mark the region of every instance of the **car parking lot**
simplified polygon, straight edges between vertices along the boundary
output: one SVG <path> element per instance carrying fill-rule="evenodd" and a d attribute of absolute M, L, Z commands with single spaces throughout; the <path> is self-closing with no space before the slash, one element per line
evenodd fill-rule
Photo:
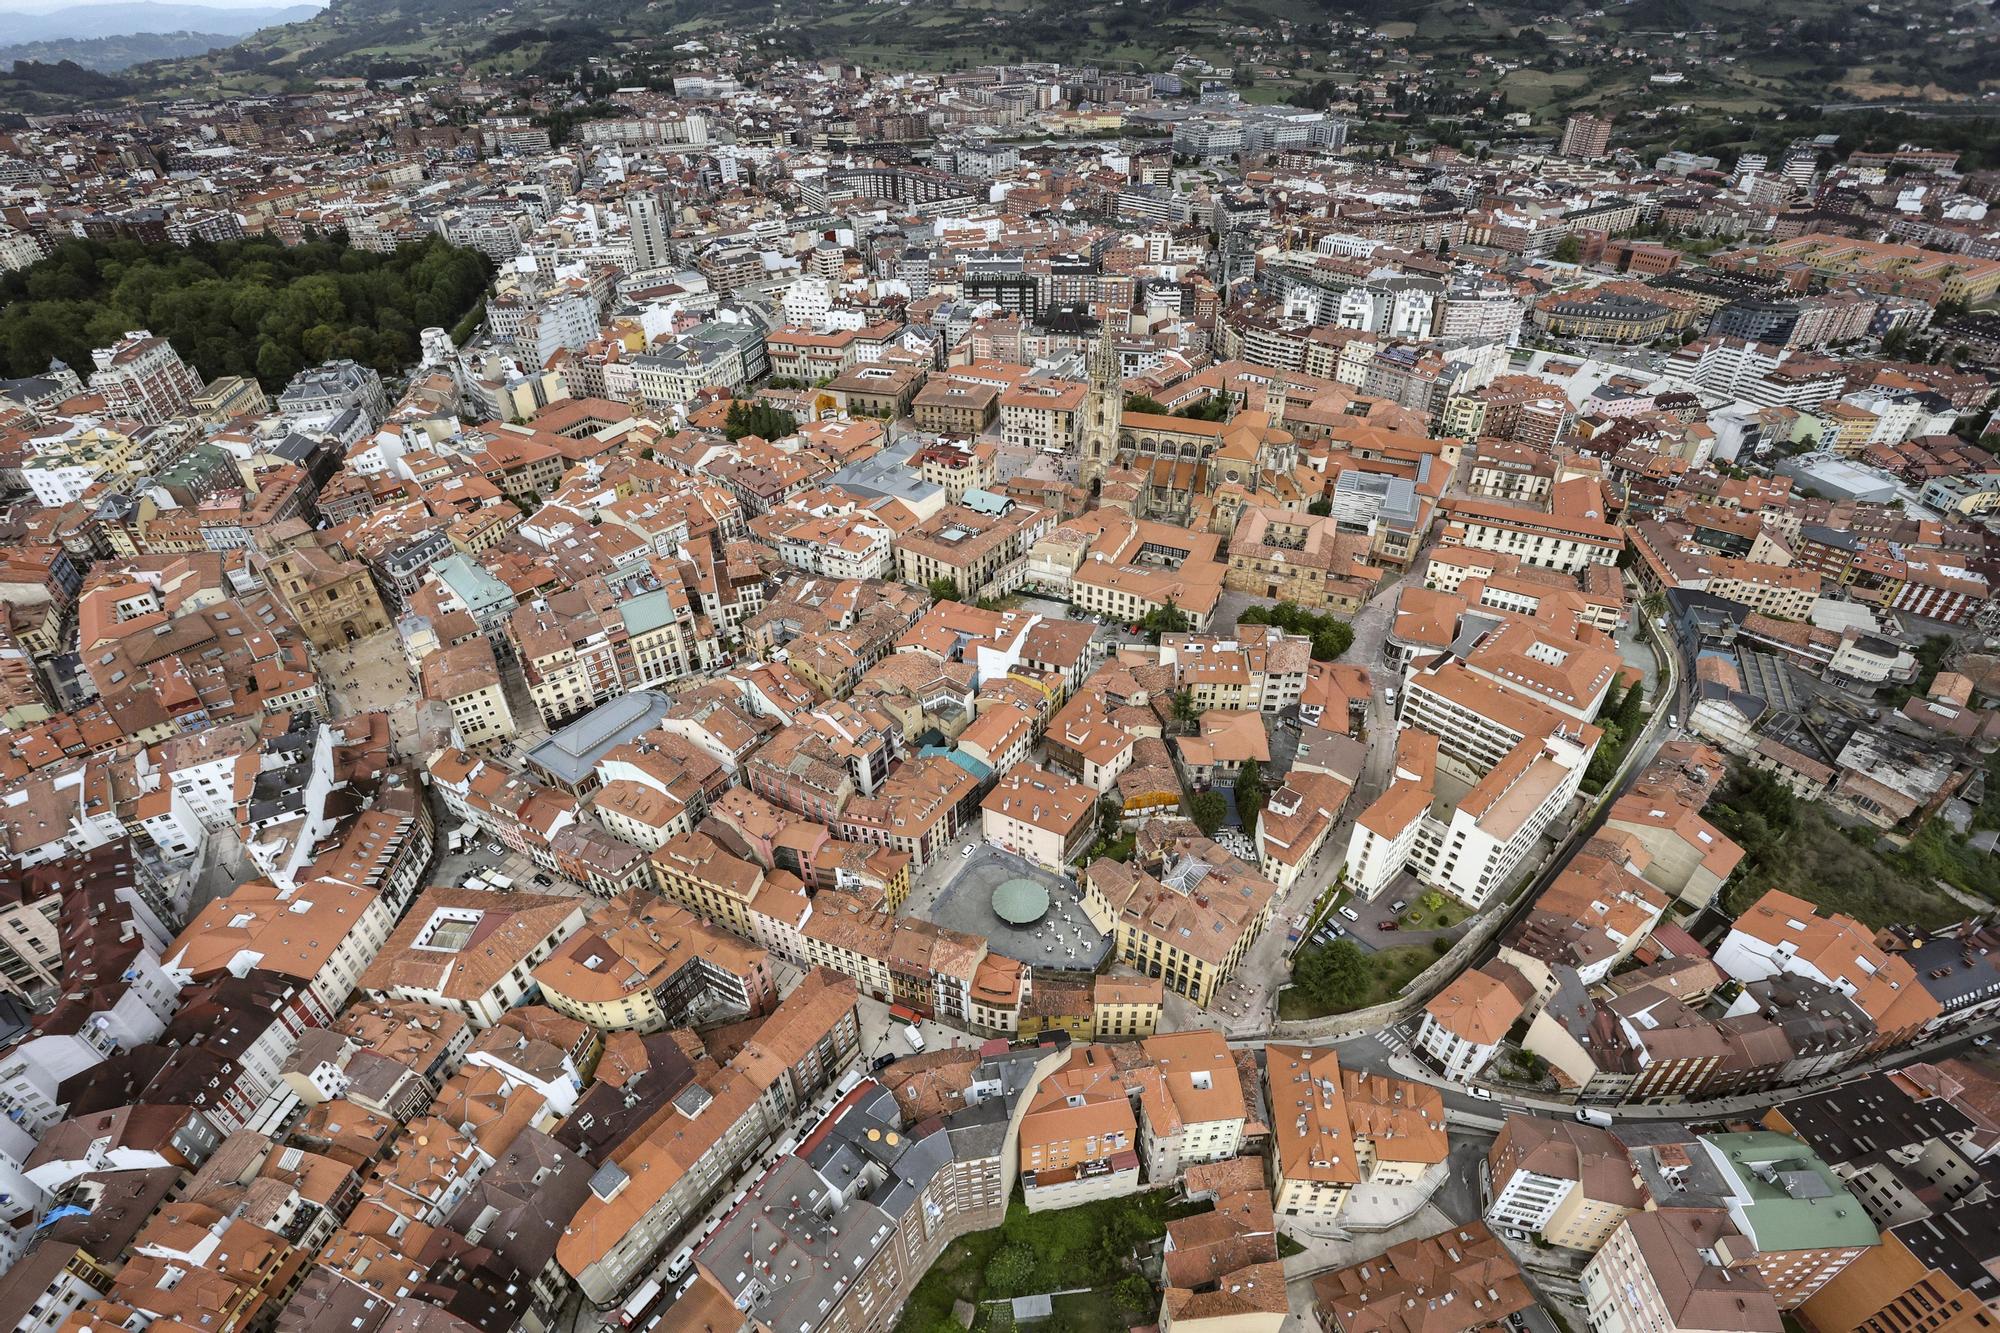
<path fill-rule="evenodd" d="M 470 838 L 457 853 L 446 851 L 448 828 L 441 827 L 438 832 L 439 853 L 428 882 L 433 885 L 499 888 L 492 877 L 498 875 L 510 882 L 505 886 L 513 891 L 569 896 L 583 896 L 587 891 L 582 886 L 544 870 L 527 856 L 495 842 L 487 835 Z"/>

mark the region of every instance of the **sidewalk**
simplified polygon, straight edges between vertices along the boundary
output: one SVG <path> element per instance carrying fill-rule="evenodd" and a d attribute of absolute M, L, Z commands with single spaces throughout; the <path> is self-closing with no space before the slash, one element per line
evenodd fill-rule
<path fill-rule="evenodd" d="M 1384 1231 L 1353 1235 L 1317 1235 L 1288 1225 L 1288 1219 L 1278 1218 L 1280 1230 L 1306 1248 L 1282 1261 L 1289 1287 L 1322 1273 L 1349 1266 L 1380 1254 L 1402 1242 L 1433 1235 L 1453 1225 L 1452 1221 L 1436 1208 L 1425 1205 L 1409 1218 Z"/>
<path fill-rule="evenodd" d="M 1351 1233 L 1378 1234 L 1401 1225 L 1429 1206 L 1430 1201 L 1447 1178 L 1450 1164 L 1446 1161 L 1433 1165 L 1414 1183 L 1402 1186 L 1359 1186 L 1351 1190 L 1340 1218 L 1340 1225 Z"/>

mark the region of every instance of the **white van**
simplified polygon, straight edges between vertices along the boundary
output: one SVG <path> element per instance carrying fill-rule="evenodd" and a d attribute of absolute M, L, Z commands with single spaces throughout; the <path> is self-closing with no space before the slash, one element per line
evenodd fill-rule
<path fill-rule="evenodd" d="M 913 1052 L 920 1053 L 926 1049 L 925 1039 L 917 1026 L 913 1024 L 904 1026 L 903 1036 Z"/>

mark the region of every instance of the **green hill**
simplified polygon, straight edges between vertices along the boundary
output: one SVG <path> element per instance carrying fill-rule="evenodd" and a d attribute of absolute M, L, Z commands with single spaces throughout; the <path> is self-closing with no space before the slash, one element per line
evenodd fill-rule
<path fill-rule="evenodd" d="M 1797 0 L 1777 10 L 1763 0 L 1638 0 L 1601 7 L 1580 0 L 1358 0 L 1338 7 L 1301 0 L 714 0 L 337 0 L 311 20 L 263 30 L 222 52 L 134 67 L 123 74 L 134 94 L 266 92 L 309 86 L 314 78 L 445 74 L 583 76 L 593 56 L 612 62 L 618 83 L 659 82 L 676 68 L 675 44 L 702 34 L 813 57 L 850 59 L 878 68 L 947 69 L 997 61 L 1091 61 L 1111 70 L 1164 71 L 1186 56 L 1234 70 L 1259 101 L 1301 100 L 1316 86 L 1323 101 L 1359 79 L 1398 84 L 1420 74 L 1479 97 L 1501 90 L 1513 108 L 1560 111 L 1582 106 L 1669 111 L 1677 101 L 1745 115 L 1824 101 L 1920 95 L 1965 97 L 1996 81 L 1988 58 L 2000 33 L 1995 7 L 1972 0 Z M 1651 83 L 1662 72 L 1681 76 L 1681 82 Z"/>

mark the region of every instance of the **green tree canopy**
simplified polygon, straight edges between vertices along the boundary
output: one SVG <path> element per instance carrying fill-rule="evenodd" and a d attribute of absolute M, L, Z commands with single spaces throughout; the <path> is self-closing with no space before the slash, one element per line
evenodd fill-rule
<path fill-rule="evenodd" d="M 1367 995 L 1370 983 L 1367 963 L 1357 946 L 1347 940 L 1339 940 L 1326 947 L 1305 950 L 1295 959 L 1293 981 L 1312 1000 L 1329 1009 L 1349 1009 L 1358 1005 Z"/>
<path fill-rule="evenodd" d="M 766 440 L 777 440 L 795 434 L 799 428 L 795 415 L 762 402 L 737 400 L 732 402 L 725 417 L 724 434 L 733 442 L 751 434 Z"/>
<path fill-rule="evenodd" d="M 1288 633 L 1305 636 L 1312 641 L 1311 655 L 1316 660 L 1335 661 L 1353 645 L 1354 633 L 1351 623 L 1328 613 L 1309 611 L 1289 601 L 1282 601 L 1271 607 L 1251 607 L 1238 616 L 1238 624 L 1274 625 Z"/>
<path fill-rule="evenodd" d="M 1167 606 L 1148 612 L 1141 623 L 1142 628 L 1156 644 L 1163 634 L 1184 632 L 1192 628 L 1192 620 L 1185 612 L 1174 606 Z"/>
<path fill-rule="evenodd" d="M 1234 788 L 1236 805 L 1239 818 L 1245 829 L 1254 829 L 1257 818 L 1269 797 L 1260 763 L 1254 759 L 1245 761 L 1240 768 Z"/>
<path fill-rule="evenodd" d="M 491 268 L 485 256 L 433 237 L 381 254 L 352 249 L 342 235 L 291 246 L 263 237 L 184 247 L 127 240 L 70 240 L 27 270 L 0 275 L 0 375 L 22 377 L 43 374 L 53 358 L 87 374 L 93 351 L 140 327 L 164 338 L 207 380 L 235 374 L 256 379 L 269 391 L 280 390 L 297 370 L 330 358 L 350 358 L 385 374 L 399 373 L 418 357 L 420 328 L 449 325 L 480 304 Z"/>
<path fill-rule="evenodd" d="M 1222 826 L 1228 814 L 1228 801 L 1219 793 L 1211 790 L 1196 794 L 1189 803 L 1189 816 L 1205 836 L 1212 837 Z"/>

